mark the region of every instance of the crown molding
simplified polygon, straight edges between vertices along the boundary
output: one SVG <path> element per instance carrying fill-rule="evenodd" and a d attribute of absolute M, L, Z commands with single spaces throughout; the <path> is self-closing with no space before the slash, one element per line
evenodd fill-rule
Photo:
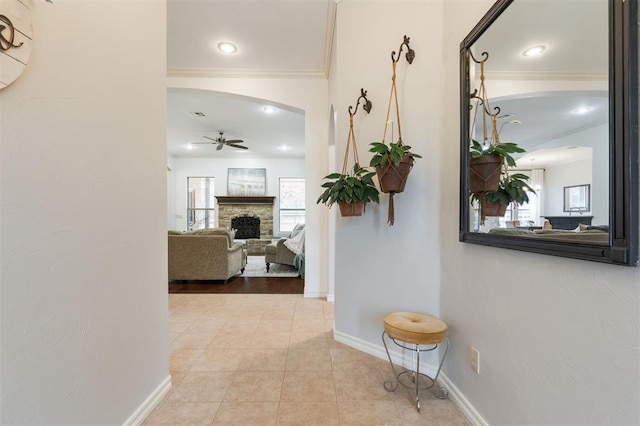
<path fill-rule="evenodd" d="M 608 73 L 570 73 L 523 71 L 495 71 L 489 72 L 485 71 L 486 79 L 489 80 L 543 80 L 566 81 L 604 81 L 608 80 Z"/>
<path fill-rule="evenodd" d="M 324 71 L 298 71 L 276 70 L 254 70 L 232 69 L 187 68 L 167 68 L 167 77 L 184 77 L 197 78 L 201 77 L 212 78 L 273 78 L 327 78 L 327 73 Z"/>
<path fill-rule="evenodd" d="M 328 77 L 331 63 L 331 59 L 337 14 L 337 3 L 341 0 L 328 0 L 328 6 L 327 21 L 325 39 L 324 73 L 325 77 Z"/>

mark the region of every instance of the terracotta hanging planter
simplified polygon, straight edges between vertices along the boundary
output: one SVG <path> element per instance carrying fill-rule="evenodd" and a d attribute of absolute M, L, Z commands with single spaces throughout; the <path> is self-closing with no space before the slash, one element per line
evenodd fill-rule
<path fill-rule="evenodd" d="M 379 203 L 379 192 L 374 182 L 375 171 L 360 166 L 358 155 L 353 123 L 353 119 L 357 111 L 361 100 L 363 101 L 363 108 L 368 114 L 371 110 L 373 104 L 366 97 L 366 91 L 361 88 L 361 93 L 356 102 L 355 110 L 349 105 L 349 131 L 343 164 L 342 173 L 333 173 L 323 177 L 326 181 L 321 186 L 324 190 L 316 202 L 323 203 L 330 207 L 334 204 L 338 204 L 342 217 L 362 216 L 366 202 Z M 347 167 L 351 145 L 353 148 L 353 166 L 350 172 Z"/>
<path fill-rule="evenodd" d="M 346 217 L 361 216 L 364 210 L 365 204 L 364 202 L 356 202 L 352 203 L 339 203 L 340 212 L 342 217 Z"/>
<path fill-rule="evenodd" d="M 409 174 L 414 164 L 414 159 L 410 156 L 406 155 L 400 160 L 400 164 L 396 165 L 390 162 L 382 166 L 376 166 L 375 168 L 379 183 L 382 192 L 387 193 L 400 193 L 404 191 Z"/>
<path fill-rule="evenodd" d="M 500 202 L 496 203 L 491 203 L 487 202 L 484 196 L 481 201 L 481 215 L 483 219 L 486 217 L 501 217 L 505 215 L 508 204 Z"/>
<path fill-rule="evenodd" d="M 470 174 L 469 178 L 470 190 L 471 193 L 476 193 L 495 192 L 498 188 L 500 181 L 502 167 L 504 160 L 503 156 L 496 154 L 486 155 L 476 158 L 471 158 L 470 163 Z"/>
<path fill-rule="evenodd" d="M 392 51 L 391 55 L 392 65 L 392 79 L 391 89 L 383 134 L 381 142 L 372 142 L 370 150 L 375 155 L 371 158 L 370 166 L 375 167 L 381 191 L 389 194 L 389 205 L 387 222 L 390 227 L 395 223 L 394 202 L 394 194 L 404 192 L 408 176 L 414 164 L 414 158 L 422 158 L 417 154 L 411 152 L 411 146 L 405 145 L 402 140 L 399 105 L 397 93 L 396 78 L 396 66 L 401 57 L 402 51 L 406 47 L 407 51 L 405 55 L 407 61 L 410 65 L 415 57 L 415 51 L 409 47 L 410 38 L 405 35 L 396 58 L 396 51 Z M 385 140 L 389 123 L 389 118 L 394 98 L 395 102 L 396 121 L 398 133 L 397 142 L 386 144 Z"/>

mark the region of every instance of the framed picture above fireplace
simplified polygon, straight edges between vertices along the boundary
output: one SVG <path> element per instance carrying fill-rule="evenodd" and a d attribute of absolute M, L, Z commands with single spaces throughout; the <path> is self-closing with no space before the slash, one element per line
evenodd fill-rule
<path fill-rule="evenodd" d="M 266 168 L 228 168 L 227 187 L 227 196 L 266 196 Z"/>

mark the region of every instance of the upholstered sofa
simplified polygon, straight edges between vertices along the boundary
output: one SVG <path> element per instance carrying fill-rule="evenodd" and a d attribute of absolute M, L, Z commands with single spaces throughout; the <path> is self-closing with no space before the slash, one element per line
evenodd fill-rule
<path fill-rule="evenodd" d="M 293 231 L 289 234 L 287 238 L 282 238 L 270 244 L 265 247 L 265 262 L 267 271 L 269 271 L 270 265 L 271 263 L 275 263 L 294 266 L 298 267 L 295 261 L 296 253 L 287 247 L 285 243 L 288 239 L 293 239 L 301 233 L 302 237 L 304 232 L 304 224 L 299 224 L 294 227 Z M 304 245 L 304 239 L 302 243 Z"/>
<path fill-rule="evenodd" d="M 223 228 L 212 228 L 214 229 L 199 230 L 186 233 L 181 233 L 174 231 L 169 231 L 168 240 L 168 270 L 169 280 L 222 280 L 226 283 L 228 279 L 237 274 L 243 272 L 246 265 L 246 254 L 241 243 L 233 241 L 233 233 Z"/>

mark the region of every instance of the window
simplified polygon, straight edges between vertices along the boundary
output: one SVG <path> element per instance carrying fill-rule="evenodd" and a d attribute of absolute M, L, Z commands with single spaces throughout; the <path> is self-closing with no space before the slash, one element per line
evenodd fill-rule
<path fill-rule="evenodd" d="M 215 226 L 214 205 L 215 207 L 214 192 L 214 177 L 187 177 L 188 193 L 187 215 L 188 221 L 187 225 L 189 230 L 212 228 Z"/>
<path fill-rule="evenodd" d="M 279 199 L 279 231 L 283 233 L 292 231 L 296 224 L 305 224 L 305 178 L 280 178 L 279 187 L 280 198 Z"/>
<path fill-rule="evenodd" d="M 500 218 L 500 227 L 506 227 L 506 222 L 518 220 L 521 226 L 530 226 L 535 224 L 535 220 L 531 216 L 531 210 L 528 202 L 521 205 L 519 205 L 516 203 L 510 203 L 507 208 L 505 216 Z"/>

